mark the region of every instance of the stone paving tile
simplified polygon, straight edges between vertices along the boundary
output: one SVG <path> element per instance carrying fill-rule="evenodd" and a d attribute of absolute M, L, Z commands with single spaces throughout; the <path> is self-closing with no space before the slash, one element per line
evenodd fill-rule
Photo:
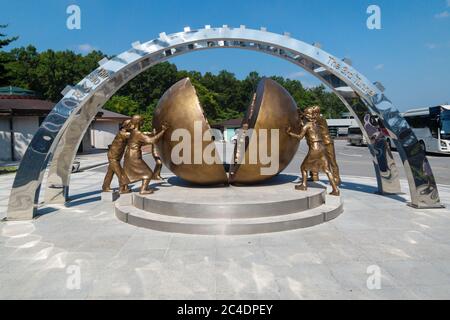
<path fill-rule="evenodd" d="M 146 250 L 162 249 L 167 250 L 170 244 L 172 236 L 168 234 L 162 234 L 156 235 L 151 233 L 149 234 L 133 234 L 124 245 L 122 248 L 122 251 L 132 251 L 139 247 Z"/>
<path fill-rule="evenodd" d="M 395 280 L 399 282 L 401 286 L 437 286 L 450 283 L 450 275 L 443 272 L 438 266 L 426 261 L 385 261 L 380 266 L 395 278 Z"/>
<path fill-rule="evenodd" d="M 233 293 L 235 292 L 227 293 L 216 293 L 215 298 L 217 300 L 230 300 L 234 301 L 245 300 L 278 300 L 282 299 L 282 298 L 279 292 L 274 292 L 271 291 L 267 292 L 245 292 Z"/>
<path fill-rule="evenodd" d="M 319 289 L 315 288 L 312 289 L 306 285 L 302 282 L 289 277 L 285 279 L 281 279 L 277 280 L 280 287 L 280 295 L 282 299 L 289 300 L 315 300 L 319 299 L 332 300 L 345 300 L 364 299 L 367 295 L 363 294 L 365 293 L 351 290 L 346 290 L 343 288 L 338 286 L 334 286 L 330 289 L 324 288 Z"/>
<path fill-rule="evenodd" d="M 98 200 L 98 187 L 103 177 L 94 171 L 73 174 L 72 201 L 70 206 L 49 206 L 40 208 L 46 214 L 31 222 L 0 222 L 0 298 L 69 299 L 257 299 L 450 299 L 450 219 L 449 210 L 415 210 L 405 207 L 405 202 L 383 197 L 383 202 L 373 202 L 373 195 L 344 189 L 345 211 L 338 219 L 316 227 L 282 233 L 246 236 L 194 236 L 170 234 L 137 228 L 118 221 L 112 211 L 112 206 Z M 368 266 L 380 266 L 382 287 L 379 291 L 367 289 Z M 81 273 L 80 290 L 71 290 L 67 286 L 72 266 L 79 266 Z M 6 214 L 7 200 L 1 198 L 3 194 L 10 196 L 1 186 L 11 186 L 12 177 L 7 181 L 0 178 L 0 218 Z M 373 180 L 352 178 L 347 181 L 373 184 Z M 443 188 L 443 198 L 450 202 Z"/>
<path fill-rule="evenodd" d="M 373 262 L 363 262 L 347 261 L 328 265 L 329 268 L 332 275 L 345 290 L 364 291 L 373 291 L 368 289 L 368 278 L 374 273 L 369 268 L 372 266 L 376 266 L 380 268 L 380 274 L 381 278 L 379 280 L 382 289 L 401 287 L 401 283 L 398 281 L 382 267 L 384 265 L 379 266 Z"/>
<path fill-rule="evenodd" d="M 217 293 L 238 294 L 242 292 L 252 292 L 260 294 L 277 294 L 279 291 L 279 287 L 276 281 L 276 278 L 272 267 L 256 262 L 252 262 L 249 264 L 238 261 L 228 261 L 226 262 L 218 262 L 216 265 L 216 279 Z"/>
<path fill-rule="evenodd" d="M 409 289 L 414 293 L 412 294 L 414 294 L 424 300 L 449 300 L 450 294 L 450 285 L 448 284 L 442 284 L 444 285 L 432 286 L 414 287 Z"/>
<path fill-rule="evenodd" d="M 215 236 L 215 244 L 218 249 L 225 248 L 229 248 L 242 247 L 246 248 L 251 247 L 261 247 L 263 240 L 260 235 L 246 235 L 244 236 L 236 236 L 232 237 L 226 236 Z M 270 239 L 274 239 L 271 236 Z"/>
<path fill-rule="evenodd" d="M 328 291 L 343 291 L 343 287 L 333 275 L 330 268 L 326 265 L 304 265 L 293 268 L 289 267 L 280 267 L 274 270 L 274 275 L 280 287 L 280 292 L 282 296 L 289 296 L 291 293 L 303 295 L 307 292 Z"/>
<path fill-rule="evenodd" d="M 206 250 L 215 249 L 216 244 L 214 236 L 205 236 L 185 235 L 181 235 L 177 234 L 172 236 L 170 243 L 170 250 Z"/>
<path fill-rule="evenodd" d="M 323 260 L 319 254 L 309 246 L 306 244 L 302 244 L 300 245 L 289 246 L 283 247 L 264 247 L 263 249 L 266 260 L 268 264 L 275 267 L 278 266 L 284 266 L 297 267 L 306 264 L 323 264 Z"/>

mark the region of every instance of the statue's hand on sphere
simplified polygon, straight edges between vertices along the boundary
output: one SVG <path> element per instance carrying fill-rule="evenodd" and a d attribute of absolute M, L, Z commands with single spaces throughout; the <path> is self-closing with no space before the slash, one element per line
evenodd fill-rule
<path fill-rule="evenodd" d="M 169 129 L 170 127 L 167 123 L 163 123 L 162 126 L 162 130 L 165 131 Z"/>

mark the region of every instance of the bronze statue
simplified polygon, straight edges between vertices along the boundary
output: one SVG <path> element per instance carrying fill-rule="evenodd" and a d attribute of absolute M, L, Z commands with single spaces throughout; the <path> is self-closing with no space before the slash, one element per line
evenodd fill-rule
<path fill-rule="evenodd" d="M 291 133 L 291 127 L 287 127 L 287 134 L 300 140 L 306 137 L 309 149 L 308 153 L 301 166 L 302 183 L 294 187 L 298 190 L 307 190 L 308 170 L 315 173 L 322 172 L 326 173 L 332 187 L 331 195 L 339 196 L 340 192 L 337 186 L 335 178 L 331 170 L 331 166 L 327 154 L 323 145 L 323 139 L 318 122 L 317 107 L 310 107 L 305 110 L 304 115 L 307 121 L 305 125 L 302 128 L 300 134 Z"/>
<path fill-rule="evenodd" d="M 107 155 L 109 164 L 102 188 L 103 192 L 111 192 L 111 183 L 114 175 L 118 176 L 119 184 L 119 192 L 123 194 L 131 192 L 131 190 L 127 187 L 130 182 L 123 169 L 120 163 L 123 157 L 128 140 L 131 134 L 130 132 L 132 128 L 131 120 L 126 120 L 122 125 L 120 130 L 113 141 L 109 148 Z"/>
<path fill-rule="evenodd" d="M 335 179 L 336 184 L 340 186 L 341 182 L 339 168 L 337 164 L 335 150 L 334 141 L 330 134 L 328 126 L 325 118 L 321 116 L 321 112 L 320 107 L 316 106 L 314 108 L 316 115 L 317 119 L 317 123 L 319 127 L 322 137 L 323 144 L 330 164 L 331 170 Z M 311 176 L 313 181 L 319 181 L 318 172 L 311 172 Z"/>
<path fill-rule="evenodd" d="M 151 148 L 152 148 L 151 152 L 155 162 L 155 166 L 152 180 L 161 181 L 164 179 L 161 177 L 161 173 L 162 167 L 163 166 L 162 162 L 158 148 L 156 144 L 151 144 Z M 152 133 L 152 137 L 156 135 L 156 130 L 154 129 Z"/>
<path fill-rule="evenodd" d="M 143 119 L 141 115 L 136 115 L 131 118 L 131 123 L 133 127 L 131 131 L 130 137 L 128 140 L 128 146 L 125 153 L 124 170 L 131 183 L 139 181 L 142 181 L 142 185 L 140 190 L 140 194 L 149 194 L 153 193 L 153 190 L 149 190 L 148 187 L 154 174 L 142 158 L 142 147 L 146 145 L 154 144 L 158 142 L 164 134 L 168 128 L 164 123 L 162 126 L 162 130 L 157 134 L 153 136 L 148 135 L 140 131 L 140 129 L 143 123 Z"/>

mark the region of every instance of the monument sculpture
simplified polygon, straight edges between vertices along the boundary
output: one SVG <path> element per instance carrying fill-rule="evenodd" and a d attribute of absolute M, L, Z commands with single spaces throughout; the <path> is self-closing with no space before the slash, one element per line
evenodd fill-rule
<path fill-rule="evenodd" d="M 305 191 L 308 189 L 307 183 L 308 177 L 308 171 L 309 171 L 316 175 L 320 172 L 326 173 L 332 187 L 331 195 L 339 196 L 340 192 L 337 186 L 336 179 L 331 170 L 331 165 L 325 149 L 321 132 L 322 131 L 319 125 L 320 108 L 315 106 L 313 107 L 309 107 L 305 110 L 304 115 L 307 121 L 305 125 L 301 129 L 300 135 L 292 132 L 292 128 L 288 127 L 286 131 L 292 137 L 301 140 L 306 137 L 307 142 L 309 149 L 308 153 L 301 166 L 301 172 L 302 182 L 294 188 Z M 319 108 L 319 114 L 317 111 Z"/>
<path fill-rule="evenodd" d="M 69 200 L 70 175 L 78 147 L 81 142 L 82 132 L 86 131 L 97 113 L 104 104 L 118 89 L 152 66 L 177 56 L 207 49 L 234 48 L 268 54 L 294 64 L 316 77 L 336 94 L 354 116 L 364 135 L 368 136 L 364 122 L 364 114 L 370 114 L 378 117 L 380 122 L 386 129 L 390 139 L 396 146 L 408 180 L 412 206 L 416 208 L 441 208 L 437 185 L 424 150 L 411 128 L 392 103 L 385 95 L 383 86 L 378 82 L 372 82 L 354 68 L 348 59 L 341 59 L 315 46 L 291 37 L 288 33 L 280 34 L 268 32 L 266 28 L 259 30 L 247 28 L 243 25 L 238 28 L 233 28 L 226 25 L 219 27 L 206 26 L 195 30 L 187 27 L 181 32 L 171 34 L 161 33 L 158 38 L 142 43 L 136 40 L 130 49 L 109 59 L 99 60 L 99 67 L 74 86 L 67 86 L 62 93 L 64 97 L 59 101 L 41 125 L 30 144 L 24 156 L 14 181 L 8 205 L 8 220 L 29 220 L 37 215 L 40 194 L 41 190 L 51 194 L 46 203 L 60 203 Z M 387 143 L 378 145 L 386 150 L 379 152 L 370 140 L 369 149 L 372 155 L 379 193 L 397 194 L 401 192 L 398 174 L 392 174 L 395 163 L 391 157 Z M 215 174 L 216 182 L 228 182 L 223 166 L 218 165 Z M 189 177 L 202 183 L 211 183 L 210 179 L 205 179 L 207 172 L 200 174 L 191 173 Z M 167 165 L 164 158 L 166 150 L 159 148 L 163 162 Z M 389 166 L 385 172 L 379 165 L 383 161 Z M 172 114 L 173 119 L 187 116 L 185 112 L 178 115 Z M 48 167 L 47 184 L 42 184 Z"/>
<path fill-rule="evenodd" d="M 189 78 L 181 80 L 172 86 L 160 99 L 153 118 L 153 127 L 159 127 L 162 122 L 170 123 L 171 130 L 158 143 L 162 161 L 174 174 L 187 181 L 195 184 L 204 185 L 238 184 L 245 185 L 263 182 L 275 176 L 285 169 L 293 158 L 298 148 L 299 142 L 290 138 L 285 131 L 286 126 L 298 127 L 298 116 L 296 103 L 286 89 L 273 80 L 265 78 L 260 81 L 242 123 L 240 133 L 233 157 L 234 161 L 230 167 L 229 178 L 212 140 L 211 128 L 205 116 L 194 87 Z M 173 153 L 179 144 L 179 140 L 173 141 L 172 136 L 175 130 L 184 130 L 190 134 L 193 147 L 187 150 L 179 157 L 189 161 L 177 161 L 181 159 L 172 159 Z M 267 154 L 267 157 L 277 161 L 272 171 L 271 164 L 262 162 L 260 154 Z M 213 148 L 213 163 L 207 162 L 202 156 Z M 202 141 L 196 141 L 196 136 L 200 137 Z"/>
<path fill-rule="evenodd" d="M 330 134 L 328 126 L 325 118 L 321 114 L 320 107 L 317 106 L 314 108 L 317 116 L 317 123 L 321 133 L 324 148 L 330 163 L 330 168 L 333 175 L 335 179 L 336 184 L 339 185 L 341 184 L 341 180 L 340 175 L 339 168 L 337 164 L 335 150 L 334 141 Z M 319 179 L 318 173 L 311 172 L 312 180 L 317 182 Z"/>
<path fill-rule="evenodd" d="M 156 144 L 151 144 L 151 151 L 153 158 L 155 162 L 155 166 L 152 180 L 160 181 L 164 180 L 161 176 L 161 172 L 163 164 L 160 155 L 160 153 Z M 155 136 L 157 135 L 156 129 L 153 129 L 152 135 Z"/>
<path fill-rule="evenodd" d="M 250 106 L 247 111 L 242 123 L 243 130 L 239 131 L 243 138 L 239 137 L 236 146 L 234 159 L 237 159 L 231 168 L 229 181 L 233 184 L 242 185 L 251 185 L 257 183 L 262 183 L 274 177 L 284 170 L 289 164 L 295 155 L 298 149 L 299 141 L 290 138 L 284 129 L 289 126 L 297 129 L 299 124 L 298 108 L 293 98 L 285 88 L 275 81 L 269 78 L 262 78 L 258 84 Z M 261 159 L 264 153 L 271 162 L 267 163 Z M 277 161 L 276 165 L 272 162 Z"/>
<path fill-rule="evenodd" d="M 109 148 L 107 155 L 108 160 L 109 164 L 102 188 L 103 192 L 108 192 L 112 191 L 110 186 L 114 175 L 116 175 L 118 179 L 119 183 L 119 192 L 123 194 L 132 191 L 127 187 L 130 182 L 121 165 L 121 161 L 123 157 L 129 138 L 131 134 L 130 132 L 132 128 L 131 120 L 126 120 L 122 125 L 120 130 L 113 141 Z"/>
<path fill-rule="evenodd" d="M 162 124 L 162 130 L 158 133 L 152 136 L 139 131 L 143 123 L 143 118 L 139 115 L 134 115 L 131 120 L 132 128 L 125 153 L 124 168 L 125 173 L 131 183 L 142 181 L 142 185 L 140 189 L 140 194 L 149 194 L 153 193 L 153 190 L 147 189 L 154 175 L 152 171 L 145 162 L 142 157 L 142 148 L 143 146 L 157 143 L 159 139 L 161 139 L 168 128 L 165 124 Z"/>
<path fill-rule="evenodd" d="M 167 123 L 170 127 L 162 139 L 158 140 L 157 147 L 160 153 L 161 159 L 165 166 L 176 175 L 184 180 L 195 184 L 206 185 L 219 185 L 228 183 L 227 176 L 222 162 L 212 140 L 211 128 L 205 116 L 195 89 L 189 78 L 185 78 L 176 83 L 166 91 L 159 101 L 154 113 L 152 128 L 160 128 L 163 123 Z M 186 143 L 187 147 L 183 150 L 177 153 L 176 149 L 180 144 L 179 139 L 185 138 L 181 143 Z M 213 156 L 213 163 L 204 161 L 203 156 L 206 152 Z M 210 152 L 207 151 L 212 147 L 215 149 Z"/>

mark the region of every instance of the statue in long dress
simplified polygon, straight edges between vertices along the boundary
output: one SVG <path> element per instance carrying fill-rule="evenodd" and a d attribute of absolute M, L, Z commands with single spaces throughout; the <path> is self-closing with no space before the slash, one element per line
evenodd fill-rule
<path fill-rule="evenodd" d="M 152 144 L 151 146 L 152 148 L 151 152 L 155 162 L 155 166 L 152 180 L 161 181 L 164 179 L 161 176 L 161 172 L 163 164 L 162 162 L 158 148 L 156 144 Z M 152 136 L 155 136 L 157 134 L 155 128 L 152 133 Z"/>
<path fill-rule="evenodd" d="M 131 120 L 126 120 L 121 126 L 121 128 L 109 148 L 107 155 L 109 164 L 102 188 L 103 192 L 111 192 L 111 183 L 115 174 L 117 176 L 119 183 L 119 192 L 123 194 L 131 192 L 128 186 L 130 182 L 121 165 L 121 161 L 123 157 L 129 138 L 131 134 L 130 132 L 132 128 Z"/>
<path fill-rule="evenodd" d="M 319 127 L 321 134 L 323 143 L 328 159 L 330 163 L 330 167 L 337 185 L 340 185 L 341 183 L 340 173 L 338 165 L 337 165 L 334 141 L 329 131 L 328 125 L 325 118 L 321 116 L 321 112 L 320 107 L 316 106 L 315 105 L 314 109 L 317 119 L 317 123 Z M 318 173 L 314 172 L 311 172 L 312 180 L 315 181 L 319 181 Z"/>
<path fill-rule="evenodd" d="M 131 183 L 142 181 L 142 185 L 140 190 L 140 194 L 149 194 L 153 193 L 153 190 L 149 190 L 148 187 L 154 175 L 152 171 L 145 162 L 142 157 L 142 148 L 143 146 L 157 143 L 162 137 L 168 128 L 166 125 L 162 125 L 162 130 L 154 136 L 141 132 L 140 129 L 143 123 L 143 118 L 139 114 L 132 117 L 131 121 L 133 128 L 131 131 L 130 137 L 128 140 L 128 145 L 125 153 L 124 168 L 125 172 Z"/>
<path fill-rule="evenodd" d="M 307 122 L 302 128 L 300 134 L 291 133 L 291 127 L 287 128 L 287 133 L 291 136 L 300 140 L 306 137 L 307 142 L 309 149 L 308 153 L 301 166 L 302 183 L 294 187 L 298 190 L 307 190 L 308 171 L 315 173 L 322 172 L 326 174 L 332 187 L 331 195 L 339 196 L 340 192 L 337 186 L 335 178 L 331 170 L 331 166 L 323 142 L 321 131 L 318 122 L 317 107 L 310 107 L 305 110 L 304 115 Z"/>

